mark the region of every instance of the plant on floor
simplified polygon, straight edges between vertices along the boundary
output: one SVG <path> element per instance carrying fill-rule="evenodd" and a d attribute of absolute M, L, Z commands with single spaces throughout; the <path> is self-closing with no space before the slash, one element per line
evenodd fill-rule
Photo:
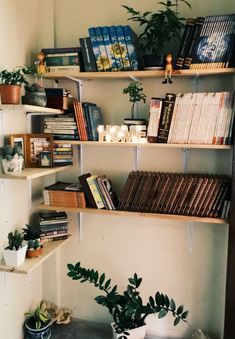
<path fill-rule="evenodd" d="M 129 85 L 125 88 L 123 90 L 123 94 L 129 94 L 129 100 L 132 104 L 131 109 L 131 113 L 132 119 L 134 119 L 135 113 L 136 110 L 137 112 L 137 106 L 138 102 L 143 101 L 145 104 L 146 100 L 146 96 L 143 91 L 143 87 L 141 82 L 137 81 L 133 81 L 129 83 Z"/>
<path fill-rule="evenodd" d="M 157 292 L 154 297 L 150 296 L 147 303 L 144 305 L 138 289 L 142 282 L 142 278 L 138 277 L 136 272 L 133 277 L 128 279 L 129 282 L 125 291 L 121 295 L 117 291 L 117 285 L 111 287 L 111 279 L 107 280 L 104 273 L 101 274 L 93 269 L 87 269 L 81 266 L 80 262 L 74 265 L 70 264 L 67 265 L 69 271 L 68 276 L 74 280 L 80 280 L 81 283 L 87 282 L 91 283 L 106 295 L 100 295 L 95 298 L 96 302 L 101 305 L 107 307 L 109 312 L 112 316 L 114 321 L 114 327 L 117 334 L 122 333 L 122 336 L 118 339 L 126 339 L 129 334 L 127 331 L 145 325 L 145 319 L 148 315 L 157 313 L 159 318 L 163 318 L 170 312 L 174 318 L 174 325 L 177 325 L 181 320 L 185 322 L 188 314 L 188 311 L 184 309 L 183 305 L 177 307 L 173 299 L 164 294 Z"/>
<path fill-rule="evenodd" d="M 46 304 L 43 299 L 38 306 L 34 309 L 36 310 L 30 311 L 25 313 L 26 321 L 30 322 L 30 323 L 33 327 L 33 328 L 38 330 L 42 328 L 46 325 L 51 321 L 51 317 L 47 309 Z"/>

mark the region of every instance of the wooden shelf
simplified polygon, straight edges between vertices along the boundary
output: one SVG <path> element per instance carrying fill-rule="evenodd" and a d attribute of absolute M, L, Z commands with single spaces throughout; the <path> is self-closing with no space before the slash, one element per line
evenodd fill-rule
<path fill-rule="evenodd" d="M 0 173 L 0 178 L 3 179 L 8 179 L 15 180 L 13 179 L 22 180 L 28 180 L 41 177 L 59 172 L 61 172 L 67 169 L 73 167 L 70 165 L 68 166 L 64 166 L 52 168 L 26 168 L 19 174 L 13 174 L 15 173 L 10 174 L 6 174 Z"/>
<path fill-rule="evenodd" d="M 18 267 L 15 268 L 6 266 L 5 264 L 1 264 L 0 267 L 0 271 L 15 273 L 23 274 L 27 274 L 43 263 L 46 260 L 54 253 L 55 253 L 57 249 L 61 248 L 67 241 L 69 241 L 71 235 L 69 235 L 68 239 L 48 242 L 43 245 L 43 253 L 39 257 L 35 258 L 28 259 L 26 258 L 23 264 Z"/>
<path fill-rule="evenodd" d="M 21 105 L 23 104 L 15 105 L 1 104 L 0 107 L 1 110 L 9 109 L 10 110 L 22 110 L 26 112 L 27 113 L 33 113 L 54 114 L 63 114 L 63 112 L 61 110 L 52 108 L 45 107 L 32 105 Z"/>
<path fill-rule="evenodd" d="M 84 141 L 62 140 L 54 140 L 54 143 L 61 144 L 68 143 L 74 145 L 81 145 L 109 147 L 109 146 L 128 147 L 143 147 L 164 148 L 183 148 L 204 149 L 213 149 L 228 150 L 232 148 L 232 146 L 230 145 L 221 145 L 199 144 L 179 144 L 157 143 L 139 143 L 117 142 L 108 142 L 88 141 Z"/>
<path fill-rule="evenodd" d="M 48 73 L 43 77 L 46 79 L 61 79 L 72 78 L 92 80 L 93 79 L 120 79 L 137 78 L 141 79 L 146 78 L 155 78 L 164 76 L 164 70 L 146 70 L 144 71 L 131 71 L 109 72 L 84 72 L 70 71 L 65 73 L 58 72 Z M 197 75 L 203 76 L 212 75 L 235 74 L 235 68 L 219 68 L 217 69 L 203 69 L 177 70 L 173 71 L 173 76 L 181 76 L 185 77 L 190 76 L 199 76 Z"/>
<path fill-rule="evenodd" d="M 65 211 L 75 213 L 85 213 L 103 215 L 109 215 L 129 217 L 140 217 L 149 218 L 164 219 L 168 219 L 177 221 L 190 222 L 208 223 L 215 224 L 227 224 L 227 221 L 223 219 L 217 218 L 212 218 L 198 217 L 178 215 L 164 214 L 150 213 L 138 212 L 134 212 L 114 210 L 97 209 L 91 208 L 74 208 L 64 207 L 52 206 L 41 204 L 38 207 L 38 209 L 45 210 L 50 210 Z"/>

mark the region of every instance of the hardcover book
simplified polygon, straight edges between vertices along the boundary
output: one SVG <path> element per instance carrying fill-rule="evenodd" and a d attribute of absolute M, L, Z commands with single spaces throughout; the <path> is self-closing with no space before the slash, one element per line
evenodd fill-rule
<path fill-rule="evenodd" d="M 93 51 L 90 37 L 86 37 L 84 38 L 80 38 L 79 40 L 81 48 L 81 50 L 84 66 L 86 72 L 95 72 L 97 71 L 97 67 L 96 62 Z"/>
<path fill-rule="evenodd" d="M 101 55 L 99 47 L 99 43 L 98 43 L 96 34 L 95 29 L 95 27 L 92 27 L 88 29 L 90 40 L 91 38 L 92 50 L 93 48 L 94 57 L 96 62 L 97 70 L 100 71 L 104 71 L 104 67 L 102 61 Z"/>
<path fill-rule="evenodd" d="M 175 101 L 176 99 L 176 95 L 171 93 L 167 93 L 165 98 L 160 119 L 158 131 L 157 140 L 158 143 L 167 143 L 169 133 L 171 122 L 172 117 L 174 108 Z"/>
<path fill-rule="evenodd" d="M 115 57 L 113 48 L 108 26 L 103 26 L 105 27 L 101 27 L 102 35 L 103 35 L 103 39 L 107 55 L 108 61 L 109 59 L 110 70 L 113 71 L 118 71 L 118 66 Z"/>
<path fill-rule="evenodd" d="M 116 26 L 115 27 L 116 31 L 117 39 L 119 43 L 119 47 L 120 49 L 123 66 L 123 69 L 127 71 L 130 70 L 132 70 L 129 56 L 126 42 L 124 34 L 123 27 L 120 25 Z"/>
<path fill-rule="evenodd" d="M 124 27 L 123 25 L 123 31 L 126 44 L 129 58 L 131 69 L 131 70 L 135 71 L 141 69 L 141 64 L 140 59 L 138 55 L 138 48 L 137 41 L 137 37 L 130 27 L 129 25 L 125 25 Z"/>
<path fill-rule="evenodd" d="M 117 36 L 115 26 L 110 26 L 108 27 L 113 51 L 116 62 L 117 68 L 120 71 L 124 70 L 124 68 L 122 58 L 122 52 Z"/>
<path fill-rule="evenodd" d="M 104 71 L 109 71 L 111 70 L 111 66 L 110 61 L 106 48 L 105 42 L 103 36 L 101 27 L 94 27 L 97 41 L 99 47 L 101 62 L 102 62 Z"/>
<path fill-rule="evenodd" d="M 157 138 L 159 125 L 162 108 L 163 103 L 163 99 L 159 98 L 151 98 L 150 102 L 150 106 L 149 119 L 147 131 L 147 138 L 148 142 L 153 143 L 157 142 Z"/>

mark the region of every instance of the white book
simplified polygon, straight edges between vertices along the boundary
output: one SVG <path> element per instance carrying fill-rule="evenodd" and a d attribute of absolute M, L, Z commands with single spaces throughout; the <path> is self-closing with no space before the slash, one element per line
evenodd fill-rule
<path fill-rule="evenodd" d="M 188 143 L 197 143 L 198 126 L 200 119 L 202 107 L 202 105 L 204 97 L 204 93 L 196 93 L 196 98 L 193 112 L 192 116 L 192 120 L 188 139 Z"/>
<path fill-rule="evenodd" d="M 184 95 L 183 93 L 179 93 L 177 96 L 177 102 L 176 109 L 174 113 L 174 119 L 172 128 L 171 135 L 170 143 L 177 143 L 177 136 L 179 129 L 180 122 L 180 118 L 182 106 L 183 99 Z"/>
<path fill-rule="evenodd" d="M 210 99 L 208 105 L 207 113 L 208 117 L 207 121 L 206 132 L 204 143 L 207 144 L 212 144 L 213 142 L 213 137 L 219 112 L 220 103 L 221 99 L 221 92 L 216 92 L 218 93 L 209 93 L 210 97 Z"/>
<path fill-rule="evenodd" d="M 217 128 L 215 138 L 215 144 L 220 144 L 222 143 L 222 139 L 225 128 L 226 120 L 227 117 L 228 101 L 229 92 L 223 92 L 223 94 L 220 109 L 220 113 L 219 118 L 217 122 Z"/>
<path fill-rule="evenodd" d="M 157 139 L 158 130 L 159 126 L 161 112 L 162 110 L 162 99 L 156 98 L 151 98 L 150 103 L 149 121 L 148 125 L 147 134 L 148 137 L 152 137 Z"/>
<path fill-rule="evenodd" d="M 176 98 L 173 112 L 172 117 L 169 133 L 167 143 L 174 143 L 174 139 L 176 124 L 178 111 L 179 105 L 179 103 L 181 99 L 181 93 L 180 93 L 178 94 L 177 94 Z"/>

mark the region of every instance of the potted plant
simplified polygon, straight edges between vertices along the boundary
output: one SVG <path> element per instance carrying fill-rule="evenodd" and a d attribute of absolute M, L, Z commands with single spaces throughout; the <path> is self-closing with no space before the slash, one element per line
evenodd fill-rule
<path fill-rule="evenodd" d="M 150 296 L 147 303 L 145 305 L 143 302 L 138 289 L 141 284 L 142 280 L 135 272 L 133 277 L 128 279 L 129 281 L 127 288 L 121 295 L 117 291 L 117 285 L 111 287 L 111 279 L 107 280 L 104 273 L 100 274 L 93 269 L 87 269 L 81 266 L 79 261 L 76 265 L 68 264 L 67 266 L 69 271 L 68 276 L 74 280 L 80 280 L 80 282 L 87 282 L 91 283 L 106 295 L 100 295 L 95 298 L 96 302 L 101 305 L 107 307 L 109 312 L 113 318 L 113 326 L 114 332 L 117 336 L 120 339 L 144 338 L 145 332 L 144 326 L 146 317 L 151 314 L 158 314 L 158 318 L 163 318 L 170 312 L 174 318 L 174 323 L 175 327 L 180 321 L 186 322 L 188 311 L 184 309 L 183 305 L 177 307 L 173 299 L 170 299 L 167 295 L 157 292 L 154 297 Z M 137 328 L 141 328 L 142 332 L 142 336 L 136 336 L 131 332 L 136 331 Z"/>
<path fill-rule="evenodd" d="M 51 336 L 51 328 L 52 322 L 50 314 L 47 309 L 46 302 L 42 300 L 35 310 L 28 312 L 25 313 L 26 318 L 25 322 L 25 326 L 26 330 L 30 336 L 30 338 L 32 338 L 39 339 L 37 338 L 49 339 Z"/>
<path fill-rule="evenodd" d="M 20 100 L 20 89 L 23 84 L 29 85 L 27 84 L 29 84 L 26 78 L 27 73 L 28 74 L 32 74 L 32 69 L 29 67 L 24 67 L 15 69 L 11 71 L 5 69 L 5 70 L 0 71 L 0 87 L 1 103 L 4 104 L 19 104 Z"/>
<path fill-rule="evenodd" d="M 180 2 L 186 5 L 191 8 L 191 6 L 189 2 L 185 0 L 166 0 L 166 2 L 159 1 L 158 4 L 162 5 L 163 9 L 155 11 L 147 11 L 142 14 L 141 13 L 128 6 L 122 5 L 127 11 L 131 16 L 128 20 L 131 20 L 139 23 L 142 28 L 143 26 L 143 31 L 138 38 L 141 49 L 143 53 L 144 57 L 145 68 L 152 67 L 162 67 L 163 63 L 163 55 L 170 51 L 166 50 L 166 49 L 171 41 L 176 40 L 180 41 L 181 37 L 181 31 L 184 25 L 185 18 L 178 16 L 178 6 Z"/>
<path fill-rule="evenodd" d="M 145 119 L 137 119 L 138 113 L 138 102 L 139 102 L 143 101 L 145 104 L 146 100 L 146 96 L 143 91 L 143 87 L 141 82 L 137 81 L 133 81 L 129 83 L 129 85 L 125 88 L 123 90 L 123 94 L 129 94 L 129 100 L 132 104 L 131 109 L 131 119 L 126 119 L 123 121 L 130 121 L 130 123 L 135 124 L 135 123 L 140 124 L 145 124 Z"/>
<path fill-rule="evenodd" d="M 7 145 L 3 147 L 0 147 L 0 159 L 2 162 L 4 173 L 8 174 L 10 173 L 14 174 L 15 173 L 21 173 L 23 166 L 24 159 L 23 158 L 23 152 L 21 147 L 20 146 L 16 146 L 14 147 L 10 145 Z"/>
<path fill-rule="evenodd" d="M 31 86 L 27 85 L 25 87 L 25 94 L 26 95 L 22 96 L 22 103 L 24 104 L 35 105 L 45 107 L 47 102 L 47 99 L 45 90 L 43 87 L 36 83 L 34 83 L 30 85 Z"/>
<path fill-rule="evenodd" d="M 6 266 L 14 267 L 18 267 L 19 266 L 24 262 L 26 253 L 27 245 L 23 245 L 23 237 L 22 233 L 17 230 L 13 231 L 15 232 L 10 232 L 8 235 L 8 245 L 3 251 L 3 255 L 5 262 Z"/>

